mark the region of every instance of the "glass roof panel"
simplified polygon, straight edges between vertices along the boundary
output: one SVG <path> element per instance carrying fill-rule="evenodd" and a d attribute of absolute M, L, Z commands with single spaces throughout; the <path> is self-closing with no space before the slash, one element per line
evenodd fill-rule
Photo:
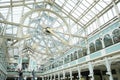
<path fill-rule="evenodd" d="M 86 10 L 87 8 L 82 2 L 80 6 L 79 4 L 79 8 L 83 9 L 81 10 Z"/>
<path fill-rule="evenodd" d="M 87 2 L 90 4 L 92 4 L 95 0 L 84 0 Z M 83 0 L 81 0 L 83 1 L 85 1 Z"/>
<path fill-rule="evenodd" d="M 77 18 L 80 16 L 78 14 L 80 13 L 72 13 L 72 17 L 73 15 L 76 19 Z"/>
<path fill-rule="evenodd" d="M 69 4 L 65 4 L 67 5 L 63 7 L 66 7 L 70 10 L 67 12 L 70 12 L 73 8 L 74 7 Z"/>
<path fill-rule="evenodd" d="M 91 6 L 90 5 L 90 3 L 85 0 L 83 0 L 82 3 L 87 7 Z"/>
<path fill-rule="evenodd" d="M 59 6 L 62 6 L 65 1 L 57 0 L 55 0 L 58 5 L 59 3 Z"/>
<path fill-rule="evenodd" d="M 76 5 L 77 1 L 75 0 L 69 0 L 68 3 L 71 7 L 72 5 L 72 8 Z M 75 1 L 76 1 L 76 2 L 75 3 Z"/>
<path fill-rule="evenodd" d="M 100 11 L 103 9 L 101 5 L 98 4 L 100 3 L 96 4 L 95 8 Z"/>
<path fill-rule="evenodd" d="M 105 7 L 109 7 L 112 5 L 111 2 L 113 0 L 55 0 L 55 5 L 54 2 L 52 6 L 52 4 L 44 3 L 38 3 L 40 2 L 45 0 L 30 0 L 25 0 L 25 4 L 22 0 L 11 0 L 11 3 L 10 0 L 0 0 L 0 12 L 4 17 L 6 20 L 6 21 L 0 24 L 4 26 L 2 27 L 5 28 L 5 33 L 3 33 L 7 35 L 10 34 L 14 35 L 11 37 L 17 37 L 24 40 L 23 41 L 19 43 L 22 45 L 20 49 L 25 47 L 23 46 L 25 46 L 29 47 L 34 51 L 36 52 L 36 55 L 41 53 L 46 54 L 57 56 L 57 54 L 62 55 L 61 53 L 62 53 L 71 48 L 71 47 L 75 47 L 74 45 L 80 41 L 78 40 L 84 40 L 80 38 L 79 37 L 80 36 L 85 35 L 82 29 L 87 29 L 88 32 L 87 33 L 89 34 L 111 19 L 117 15 L 115 9 L 116 8 L 107 8 Z M 119 0 L 115 0 L 115 2 L 119 8 Z M 20 33 L 23 33 L 22 37 L 17 35 Z M 10 24 L 4 24 L 7 20 L 8 22 Z M 35 11 L 32 10 L 36 10 L 37 9 L 42 9 L 41 10 Z M 50 58 L 52 57 L 47 55 L 45 56 Z M 97 23 L 97 18 L 100 24 Z M 14 46 L 19 46 L 18 43 Z M 46 0 L 44 1 L 53 1 L 51 0 Z M 71 46 L 69 42 L 71 42 L 72 46 Z M 26 14 L 27 12 L 30 14 Z M 32 11 L 34 12 L 29 12 L 30 11 Z M 24 36 L 29 35 L 26 37 Z M 21 19 L 24 18 L 24 20 Z M 78 37 L 74 37 L 77 36 L 79 36 Z M 12 52 L 12 50 L 9 51 Z M 40 54 L 39 58 L 41 56 Z M 43 60 L 45 59 L 43 58 L 42 58 Z M 22 22 L 23 20 L 23 24 Z M 12 23 L 12 27 L 11 25 Z"/>
<path fill-rule="evenodd" d="M 118 3 L 117 6 L 120 7 L 120 3 Z M 120 9 L 119 7 L 119 11 L 120 13 Z"/>
<path fill-rule="evenodd" d="M 63 7 L 63 9 L 64 9 L 68 12 L 70 12 L 70 7 Z"/>

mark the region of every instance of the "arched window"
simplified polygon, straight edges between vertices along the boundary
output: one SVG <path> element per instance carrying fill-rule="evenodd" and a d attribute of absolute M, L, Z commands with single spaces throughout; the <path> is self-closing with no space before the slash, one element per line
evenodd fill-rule
<path fill-rule="evenodd" d="M 100 39 L 97 39 L 95 43 L 96 47 L 96 51 L 100 50 L 104 47 L 102 47 L 102 43 Z"/>
<path fill-rule="evenodd" d="M 85 47 L 83 50 L 83 56 L 86 56 L 87 54 L 87 49 Z"/>
<path fill-rule="evenodd" d="M 60 62 L 60 66 L 64 64 L 63 63 L 64 58 L 61 58 L 59 62 Z"/>
<path fill-rule="evenodd" d="M 78 51 L 79 58 L 81 58 L 83 56 L 82 51 L 81 49 L 79 50 Z"/>
<path fill-rule="evenodd" d="M 67 63 L 67 57 L 65 57 L 64 60 L 65 63 Z"/>
<path fill-rule="evenodd" d="M 113 45 L 112 39 L 109 34 L 108 34 L 104 36 L 104 41 L 105 47 L 107 47 L 111 45 Z"/>
<path fill-rule="evenodd" d="M 91 43 L 90 46 L 90 53 L 96 52 L 95 51 L 95 47 L 94 43 Z"/>
<path fill-rule="evenodd" d="M 114 43 L 116 43 L 120 42 L 120 30 L 119 29 L 115 29 L 112 34 L 113 34 L 113 39 Z"/>
<path fill-rule="evenodd" d="M 77 51 L 75 51 L 74 54 L 74 60 L 78 59 L 77 58 Z"/>
<path fill-rule="evenodd" d="M 52 64 L 52 68 L 54 68 L 54 64 Z"/>
<path fill-rule="evenodd" d="M 87 49 L 85 48 L 83 49 L 78 50 L 78 54 L 79 58 L 80 58 L 87 55 Z"/>
<path fill-rule="evenodd" d="M 70 57 L 69 59 L 69 55 L 67 55 L 67 61 L 66 61 L 68 64 Z"/>

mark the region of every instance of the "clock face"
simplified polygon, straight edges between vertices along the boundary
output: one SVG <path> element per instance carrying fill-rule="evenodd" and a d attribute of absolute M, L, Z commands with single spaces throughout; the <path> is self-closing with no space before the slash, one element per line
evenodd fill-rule
<path fill-rule="evenodd" d="M 23 21 L 20 23 L 31 27 L 26 28 L 22 28 L 22 32 L 24 36 L 25 35 L 29 34 L 31 37 L 27 40 L 26 41 L 27 45 L 31 46 L 34 50 L 35 49 L 41 53 L 45 54 L 54 55 L 52 54 L 58 55 L 62 53 L 68 49 L 70 47 L 66 45 L 69 43 L 70 35 L 65 35 L 68 34 L 69 34 L 69 29 L 66 22 L 60 15 L 55 13 L 56 12 L 49 11 L 46 9 L 47 10 L 36 11 L 36 10 L 32 12 L 29 12 L 23 16 L 23 19 L 20 19 Z M 29 23 L 27 23 L 28 21 L 29 19 Z"/>

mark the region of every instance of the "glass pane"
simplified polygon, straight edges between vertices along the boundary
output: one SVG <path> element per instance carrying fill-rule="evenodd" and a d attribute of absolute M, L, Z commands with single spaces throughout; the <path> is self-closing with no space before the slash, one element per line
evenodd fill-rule
<path fill-rule="evenodd" d="M 95 51 L 95 47 L 94 43 L 91 43 L 90 46 L 90 53 L 96 52 Z"/>
<path fill-rule="evenodd" d="M 116 43 L 120 42 L 120 30 L 119 29 L 115 29 L 112 34 L 113 34 L 113 38 L 115 44 Z"/>
<path fill-rule="evenodd" d="M 102 43 L 100 39 L 97 39 L 96 42 L 96 51 L 103 49 L 102 48 Z"/>
<path fill-rule="evenodd" d="M 113 45 L 112 39 L 110 35 L 108 34 L 104 36 L 104 41 L 105 47 L 107 47 L 111 45 Z"/>

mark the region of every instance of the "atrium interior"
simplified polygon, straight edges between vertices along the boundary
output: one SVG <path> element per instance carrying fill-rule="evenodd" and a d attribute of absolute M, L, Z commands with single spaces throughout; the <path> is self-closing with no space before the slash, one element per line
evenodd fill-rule
<path fill-rule="evenodd" d="M 120 22 L 120 0 L 0 0 L 0 80 L 120 80 Z"/>

